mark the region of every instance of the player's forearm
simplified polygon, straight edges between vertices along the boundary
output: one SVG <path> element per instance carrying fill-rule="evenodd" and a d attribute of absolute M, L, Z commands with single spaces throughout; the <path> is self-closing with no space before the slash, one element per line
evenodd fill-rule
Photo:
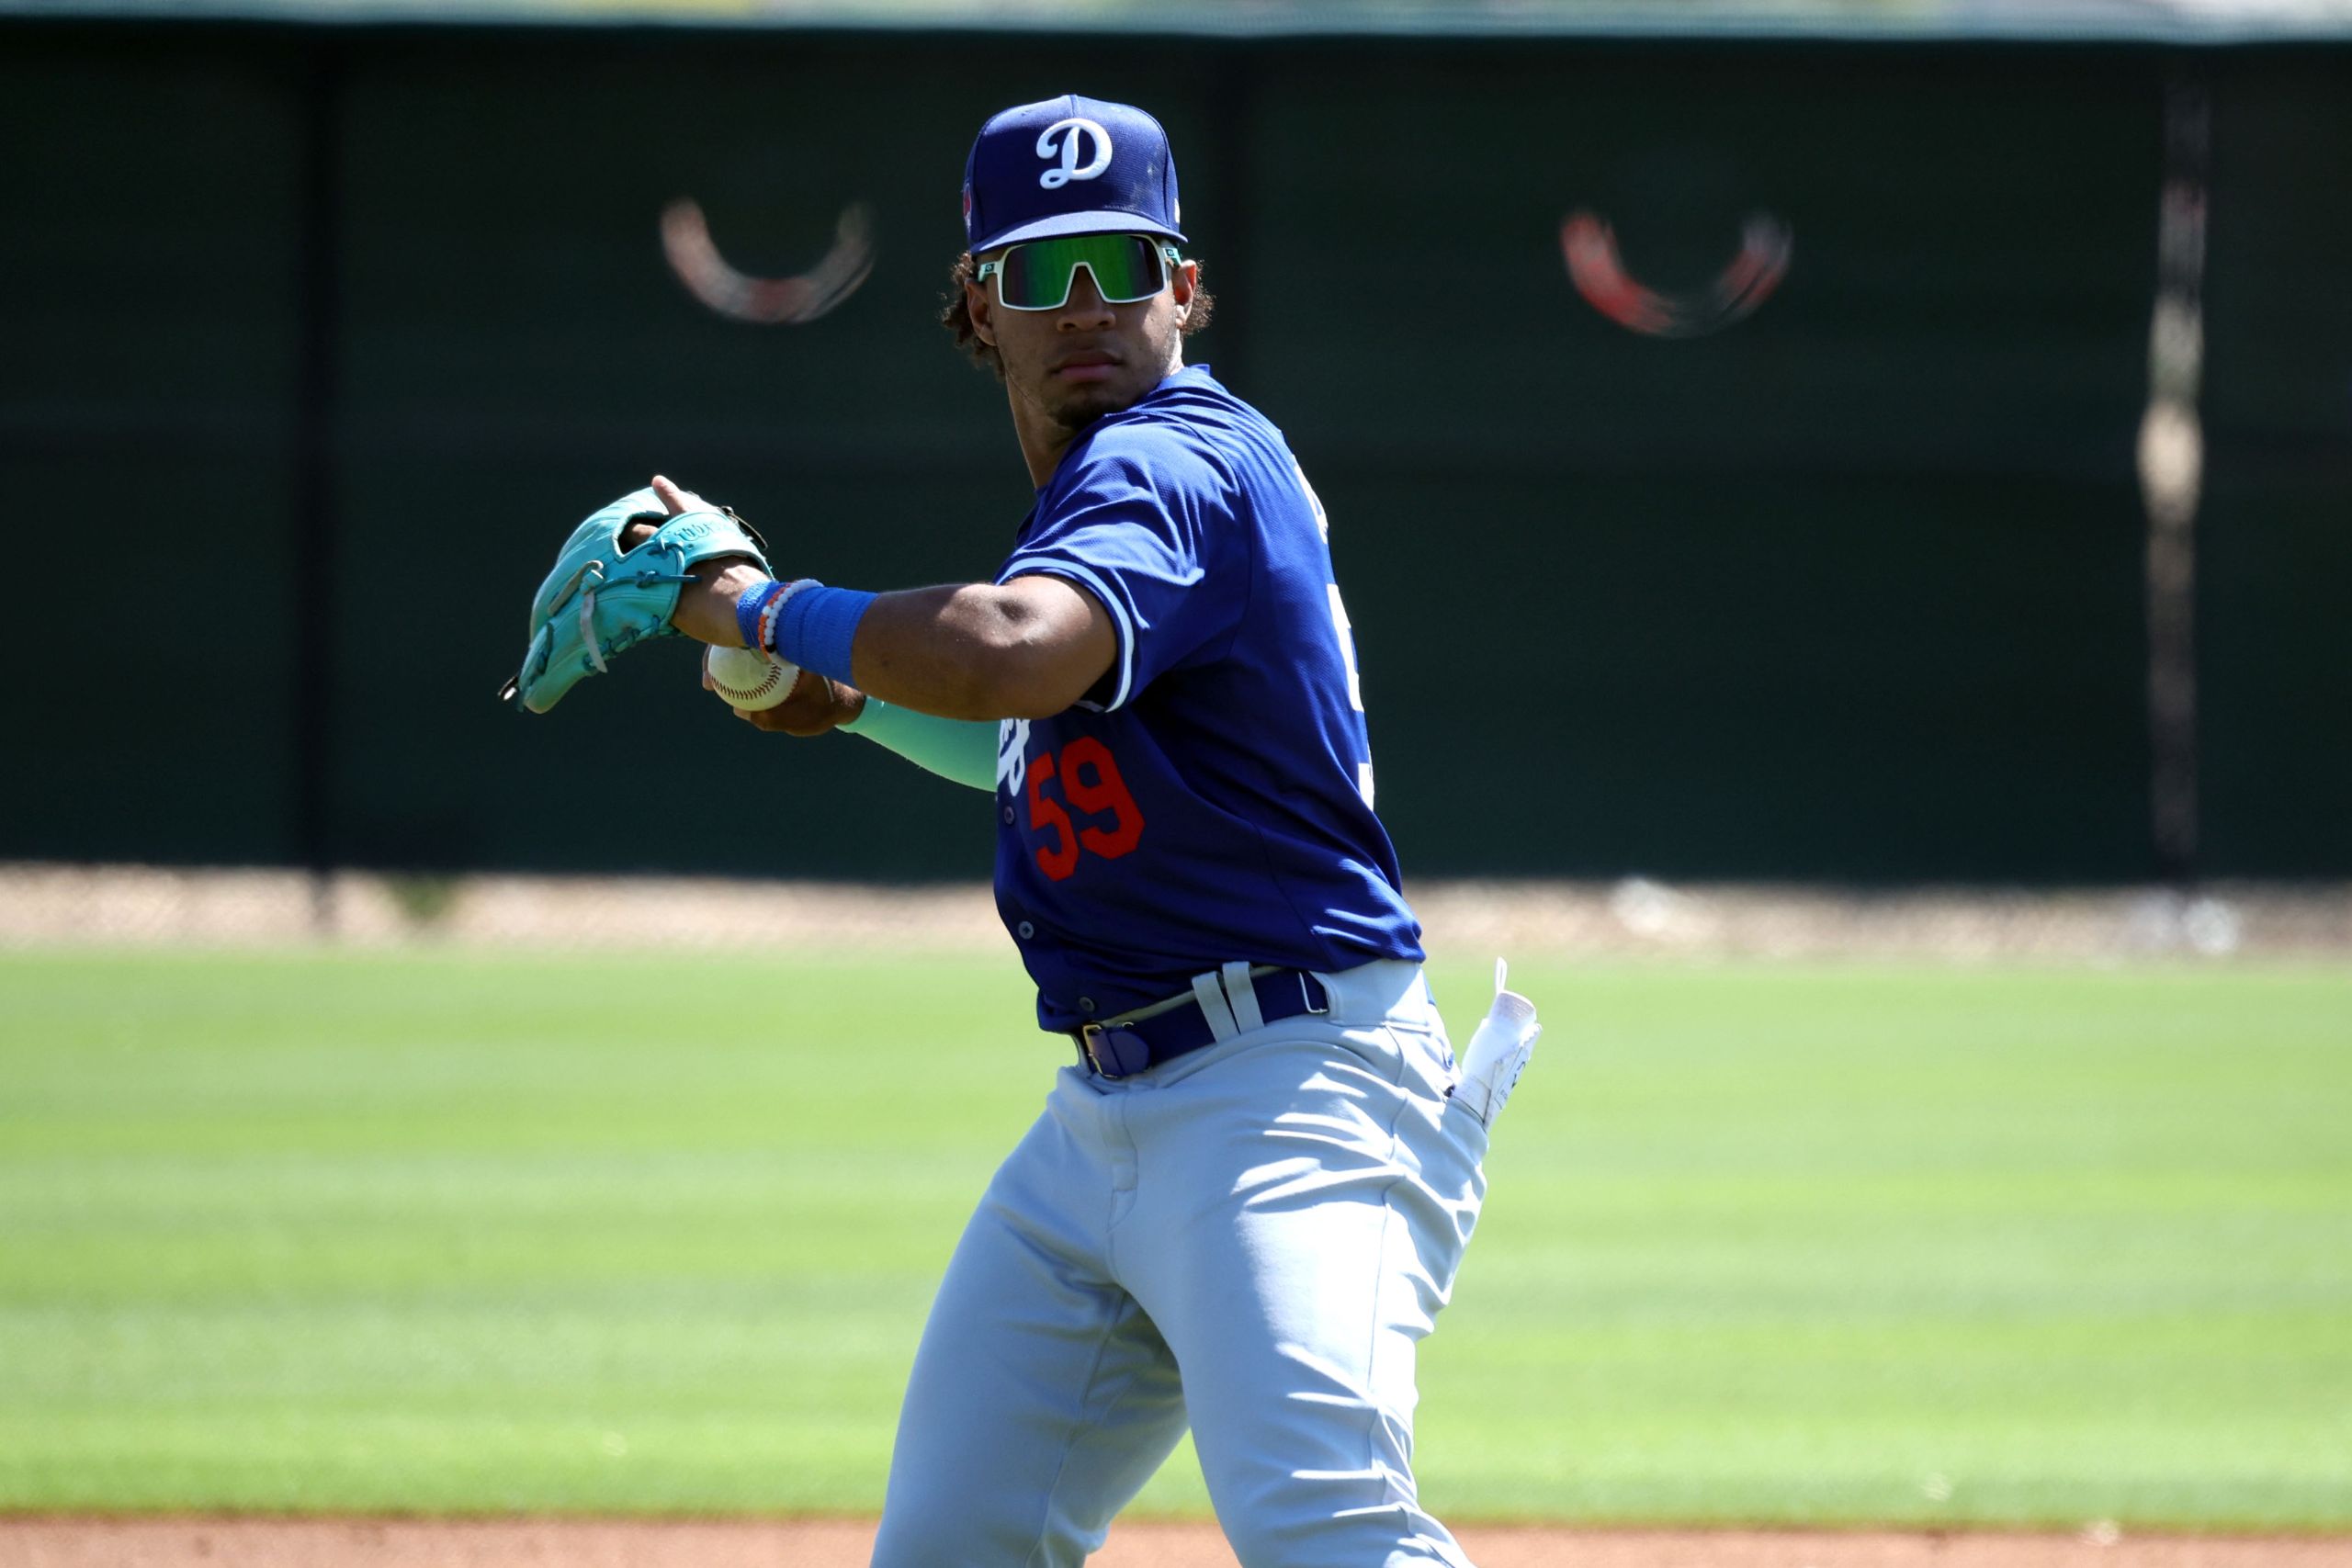
<path fill-rule="evenodd" d="M 854 684 L 890 704 L 944 718 L 968 720 L 1045 717 L 1063 711 L 1087 692 L 1109 660 L 1092 660 L 1083 645 L 1085 628 L 1008 587 L 969 583 L 881 594 L 867 608 L 856 629 L 854 651 Z"/>
<path fill-rule="evenodd" d="M 854 619 L 854 636 L 835 648 L 848 649 L 846 671 L 786 639 L 807 629 L 787 613 L 822 603 L 816 590 L 799 606 L 784 600 L 781 615 L 765 620 L 776 652 L 897 705 L 950 719 L 1042 718 L 1062 712 L 1087 692 L 1109 667 L 1118 646 L 1108 616 L 1091 598 L 1059 579 L 1031 575 L 1002 585 L 963 583 L 873 595 L 851 594 L 825 613 L 845 610 Z M 750 563 L 737 563 L 683 592 L 671 624 L 684 634 L 720 646 L 746 646 L 745 622 L 763 619 L 752 610 L 782 589 Z"/>

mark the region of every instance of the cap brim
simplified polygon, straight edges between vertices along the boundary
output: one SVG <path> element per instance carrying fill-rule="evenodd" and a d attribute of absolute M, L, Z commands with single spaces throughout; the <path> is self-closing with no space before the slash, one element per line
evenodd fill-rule
<path fill-rule="evenodd" d="M 1090 233 L 1151 233 L 1183 242 L 1188 239 L 1182 231 L 1137 213 L 1106 209 L 1094 211 L 1062 214 L 1023 224 L 972 243 L 970 249 L 974 254 L 1023 241 Z"/>

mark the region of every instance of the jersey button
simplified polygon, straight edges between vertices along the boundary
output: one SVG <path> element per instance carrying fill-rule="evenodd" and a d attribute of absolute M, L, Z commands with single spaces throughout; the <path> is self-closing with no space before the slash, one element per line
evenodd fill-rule
<path fill-rule="evenodd" d="M 1016 927 L 1017 935 L 1023 940 L 1033 939 L 1035 933 L 1034 925 L 1026 920 L 1022 920 Z"/>
<path fill-rule="evenodd" d="M 1091 998 L 1080 996 L 1078 999 L 1078 1006 L 1080 1010 L 1091 1017 L 1096 1010 L 1096 1004 Z"/>
<path fill-rule="evenodd" d="M 1014 821 L 1014 812 L 1012 807 L 1008 806 L 1003 808 L 1002 815 L 1002 819 L 1005 824 L 1012 825 Z"/>

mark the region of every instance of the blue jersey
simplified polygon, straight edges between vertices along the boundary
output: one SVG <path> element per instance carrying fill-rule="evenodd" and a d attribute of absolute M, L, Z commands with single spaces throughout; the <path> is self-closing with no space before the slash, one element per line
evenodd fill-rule
<path fill-rule="evenodd" d="M 1040 1024 L 1064 1030 L 1183 991 L 1193 976 L 1235 960 L 1330 973 L 1378 959 L 1420 959 L 1419 928 L 1402 896 L 1395 850 L 1373 810 L 1373 773 L 1352 640 L 1332 570 L 1322 509 L 1277 429 L 1197 366 L 1174 373 L 1135 406 L 1100 419 L 1078 436 L 1042 491 L 997 581 L 1044 574 L 1069 580 L 1104 604 L 1117 632 L 1114 664 L 1085 701 L 1047 720 L 1005 720 L 1000 736 L 996 902 L 1039 989 Z"/>

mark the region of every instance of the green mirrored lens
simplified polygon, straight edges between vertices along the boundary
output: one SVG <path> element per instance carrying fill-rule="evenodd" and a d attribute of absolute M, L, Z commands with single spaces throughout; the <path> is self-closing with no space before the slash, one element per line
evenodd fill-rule
<path fill-rule="evenodd" d="M 1006 306 L 1018 310 L 1057 309 L 1068 300 L 1076 269 L 1083 265 L 1093 278 L 1096 289 L 1107 303 L 1128 303 L 1155 296 L 1167 283 L 1157 240 L 1134 234 L 1097 234 L 1032 241 L 1011 246 L 1001 260 L 999 272 L 1000 298 Z"/>

